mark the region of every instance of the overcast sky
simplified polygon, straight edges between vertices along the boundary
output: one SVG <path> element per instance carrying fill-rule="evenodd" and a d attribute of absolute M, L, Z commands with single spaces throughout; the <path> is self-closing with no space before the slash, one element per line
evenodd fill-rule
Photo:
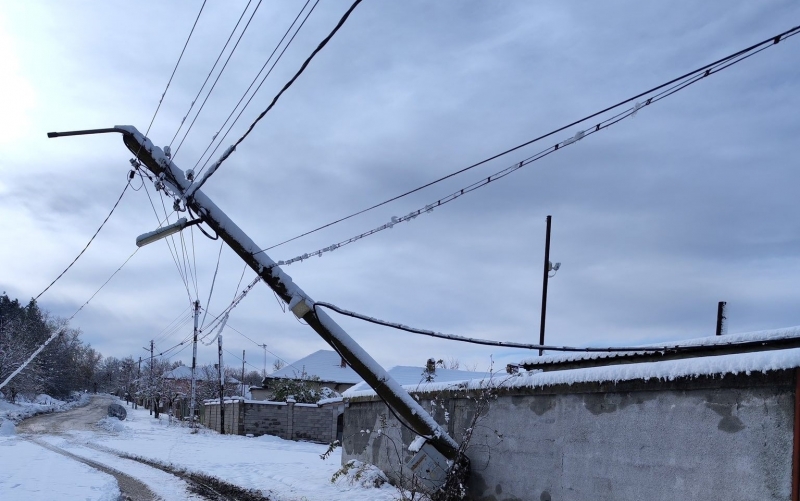
<path fill-rule="evenodd" d="M 717 301 L 728 301 L 729 333 L 800 325 L 800 209 L 797 200 L 800 117 L 800 37 L 794 37 L 641 111 L 636 115 L 441 208 L 326 255 L 284 268 L 313 299 L 403 324 L 469 336 L 530 343 L 538 341 L 546 215 L 553 215 L 551 261 L 563 263 L 548 289 L 547 342 L 568 345 L 620 345 L 714 335 Z M 259 245 L 267 247 L 462 168 L 799 24 L 798 1 L 531 2 L 366 0 L 203 189 Z M 133 125 L 146 131 L 202 2 L 0 1 L 0 290 L 24 302 L 40 293 L 80 251 L 108 213 L 126 183 L 130 155 L 117 134 L 47 139 L 46 132 Z M 143 247 L 71 322 L 103 356 L 143 356 L 151 338 L 160 353 L 190 336 L 189 303 L 196 295 L 193 281 L 185 286 L 165 241 Z M 174 160 L 181 169 L 193 167 L 305 2 L 264 1 Z M 135 238 L 159 224 L 144 188 L 128 190 L 112 217 L 79 262 L 38 301 L 55 316 L 70 317 L 135 250 Z M 253 341 L 228 328 L 224 333 L 225 348 L 261 370 L 266 343 L 268 368 L 276 356 L 291 362 L 326 346 L 314 331 L 283 311 L 267 287 L 260 283 L 233 312 L 228 323 Z M 208 1 L 149 134 L 154 144 L 168 146 L 245 6 L 245 1 Z M 324 247 L 402 216 L 571 136 L 585 126 L 571 129 L 376 210 L 268 251 L 276 262 Z M 474 346 L 416 336 L 332 315 L 382 365 L 423 365 L 426 358 L 454 358 L 482 370 L 529 358 L 534 352 Z M 324 0 L 317 7 L 222 146 L 238 138 L 339 19 L 350 2 Z M 208 300 L 220 245 L 195 230 L 184 234 L 202 305 Z M 213 316 L 233 300 L 244 264 L 230 249 L 223 247 L 209 312 Z M 217 347 L 199 346 L 200 362 L 213 362 Z M 227 55 L 227 50 L 189 117 L 196 112 Z M 190 364 L 190 344 L 172 356 Z M 161 200 L 149 182 L 148 191 L 163 219 Z M 187 320 L 180 328 L 164 330 L 174 318 Z M 252 1 L 239 31 L 258 2 Z M 226 364 L 242 364 L 227 352 Z M 242 287 L 255 276 L 247 270 Z"/>

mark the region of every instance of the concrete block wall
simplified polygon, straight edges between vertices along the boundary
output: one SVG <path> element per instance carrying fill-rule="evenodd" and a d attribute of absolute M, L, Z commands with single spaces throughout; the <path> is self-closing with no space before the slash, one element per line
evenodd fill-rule
<path fill-rule="evenodd" d="M 289 427 L 291 422 L 290 415 L 290 406 L 285 403 L 279 402 L 246 402 L 244 405 L 244 434 L 251 434 L 255 436 L 266 435 L 272 435 L 287 439 L 291 438 Z"/>
<path fill-rule="evenodd" d="M 469 490 L 471 499 L 486 501 L 529 499 L 541 501 L 638 501 L 643 499 L 670 501 L 677 499 L 743 501 L 752 499 L 790 501 L 792 485 L 795 389 L 794 370 L 667 381 L 581 384 L 506 390 L 476 419 L 475 395 L 442 393 L 432 403 L 430 394 L 419 395 L 423 408 L 436 410 L 432 415 L 460 442 L 467 427 L 475 430 L 466 452 L 472 464 Z M 406 472 L 399 466 L 412 456 L 407 447 L 415 435 L 399 423 L 381 401 L 363 397 L 351 400 L 345 410 L 342 462 L 357 459 L 375 464 L 397 480 Z"/>
<path fill-rule="evenodd" d="M 313 404 L 295 404 L 293 411 L 293 434 L 292 439 L 297 440 L 305 440 L 323 443 L 329 443 L 336 439 L 336 418 L 338 415 L 336 405 L 326 405 L 320 406 Z"/>
<path fill-rule="evenodd" d="M 290 440 L 303 440 L 324 443 L 329 443 L 336 439 L 337 431 L 337 418 L 344 411 L 344 406 L 340 400 L 321 404 L 299 404 L 291 402 L 251 401 L 242 400 L 230 402 L 226 401 L 225 412 L 225 429 L 227 433 L 258 436 L 267 434 Z M 207 427 L 219 431 L 219 402 L 205 401 L 205 423 Z"/>
<path fill-rule="evenodd" d="M 224 408 L 225 434 L 241 434 L 243 424 L 241 418 L 242 406 L 242 402 L 238 400 L 226 400 Z M 206 427 L 216 431 L 220 431 L 221 420 L 219 411 L 220 409 L 219 401 L 214 402 L 210 401 L 205 401 L 203 407 L 203 423 Z"/>

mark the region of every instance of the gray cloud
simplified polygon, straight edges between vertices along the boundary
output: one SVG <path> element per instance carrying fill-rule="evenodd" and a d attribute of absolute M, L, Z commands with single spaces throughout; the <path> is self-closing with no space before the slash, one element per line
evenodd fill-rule
<path fill-rule="evenodd" d="M 791 61 L 795 37 L 580 142 L 445 207 L 320 258 L 286 268 L 313 298 L 406 324 L 487 338 L 537 341 L 545 215 L 554 215 L 552 258 L 564 264 L 550 285 L 548 340 L 566 344 L 620 344 L 695 337 L 712 333 L 717 300 L 729 300 L 731 331 L 797 325 L 798 213 L 794 199 L 799 69 Z M 799 12 L 794 2 L 696 2 L 629 4 L 369 2 L 364 4 L 204 189 L 255 241 L 268 246 L 456 170 L 784 29 Z M 35 295 L 68 263 L 102 220 L 121 189 L 130 155 L 116 136 L 45 140 L 44 132 L 131 123 L 145 130 L 196 13 L 193 7 L 144 3 L 128 7 L 98 3 L 81 6 L 4 5 L 4 27 L 16 43 L 14 55 L 37 100 L 22 142 L 0 145 L 1 229 L 15 240 L 0 246 L 0 287 L 21 299 Z M 164 243 L 144 248 L 72 322 L 105 355 L 137 355 L 188 303 L 187 291 Z M 70 316 L 132 252 L 135 235 L 155 228 L 156 218 L 144 191 L 130 192 L 87 255 L 41 301 L 57 315 Z M 302 3 L 263 6 L 179 153 L 177 164 L 192 167 Z M 245 3 L 208 5 L 149 135 L 158 144 L 168 144 Z M 259 284 L 234 312 L 231 323 L 258 343 L 228 331 L 225 339 L 234 354 L 246 349 L 254 366 L 263 366 L 261 344 L 290 361 L 325 345 L 314 333 L 280 310 L 267 288 Z M 401 216 L 573 134 L 573 129 L 378 210 L 270 251 L 277 261 L 323 247 Z M 342 324 L 384 365 L 420 363 L 428 356 L 455 356 L 487 366 L 490 353 L 499 364 L 529 356 L 523 352 L 448 344 L 342 319 Z M 239 136 L 343 13 L 345 5 L 322 2 L 224 144 Z M 240 260 L 224 249 L 210 310 L 218 313 L 232 298 L 242 271 Z M 207 301 L 219 246 L 193 232 L 201 302 Z M 188 327 L 157 342 L 157 350 L 175 345 L 189 333 Z"/>

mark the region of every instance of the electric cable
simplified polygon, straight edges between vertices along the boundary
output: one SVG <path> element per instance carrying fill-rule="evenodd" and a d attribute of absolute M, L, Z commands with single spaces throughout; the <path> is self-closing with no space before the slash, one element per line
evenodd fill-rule
<path fill-rule="evenodd" d="M 635 347 L 628 346 L 618 347 L 581 347 L 534 344 L 500 341 L 472 338 L 451 334 L 446 334 L 425 329 L 414 328 L 401 324 L 385 321 L 340 308 L 332 304 L 323 302 L 315 302 L 312 307 L 315 314 L 317 307 L 323 307 L 349 317 L 407 332 L 436 338 L 482 345 L 535 350 L 542 350 L 562 352 L 601 353 L 627 352 L 644 353 L 680 352 L 696 350 L 698 346 L 688 345 L 641 346 Z M 748 345 L 753 343 L 749 341 L 728 343 L 727 346 Z"/>
<path fill-rule="evenodd" d="M 34 301 L 38 300 L 41 296 L 55 284 L 77 261 L 85 252 L 89 247 L 114 212 L 131 183 L 128 181 L 114 205 L 99 227 L 89 240 L 85 246 L 67 267 L 46 287 L 34 298 Z"/>
<path fill-rule="evenodd" d="M 248 21 L 239 36 L 236 43 L 228 55 L 224 64 L 217 76 L 208 93 L 201 104 L 201 105 L 179 144 L 172 156 L 173 160 L 176 157 L 185 140 L 204 107 L 215 87 L 225 70 L 231 58 L 235 52 L 240 42 L 248 28 L 263 0 L 259 0 Z"/>
<path fill-rule="evenodd" d="M 35 358 L 51 342 L 66 331 L 68 323 L 86 306 L 90 303 L 92 299 L 96 296 L 131 259 L 140 249 L 138 246 L 133 252 L 90 297 L 87 301 L 82 304 L 65 322 L 64 328 L 54 330 L 50 337 L 43 342 L 31 355 L 0 384 L 0 389 L 6 386 L 11 379 L 12 379 L 28 366 Z"/>
<path fill-rule="evenodd" d="M 191 102 L 189 107 L 169 145 L 171 149 L 173 144 L 190 113 L 194 105 L 198 100 L 215 69 L 237 29 L 253 0 L 248 0 L 248 1 L 239 18 L 232 30 L 227 40 L 200 88 L 197 94 Z"/>
<path fill-rule="evenodd" d="M 713 67 L 754 51 L 763 46 L 759 51 L 772 46 L 783 40 L 792 37 L 800 32 L 800 25 L 791 29 L 713 62 L 645 91 L 563 126 L 475 163 L 383 201 L 366 208 L 330 222 L 261 250 L 264 252 L 298 239 L 357 216 L 417 192 L 445 180 L 463 173 L 558 133 L 587 121 L 669 86 L 699 73 L 703 73 Z M 746 58 L 741 58 L 737 62 Z"/>
<path fill-rule="evenodd" d="M 304 11 L 310 0 L 307 0 L 285 33 L 252 81 L 219 129 L 214 135 L 204 151 L 191 170 L 195 170 L 205 155 L 214 143 L 224 127 L 229 121 L 262 73 L 274 55 L 294 26 Z M 220 140 L 199 172 L 202 172 L 210 159 L 217 150 L 241 115 L 250 103 L 283 55 L 286 50 L 299 32 L 305 22 L 313 11 L 319 1 L 316 2 L 287 44 L 270 69 L 264 76 L 256 89 L 245 104 L 237 117 Z"/>
<path fill-rule="evenodd" d="M 318 46 L 308 57 L 303 63 L 300 68 L 275 96 L 272 101 L 265 110 L 260 113 L 246 131 L 232 146 L 228 148 L 216 162 L 209 167 L 208 171 L 187 190 L 187 195 L 189 196 L 202 186 L 206 180 L 212 176 L 223 162 L 230 156 L 237 146 L 243 142 L 262 118 L 271 110 L 283 94 L 297 79 L 305 70 L 311 61 L 327 44 L 343 25 L 356 7 L 360 4 L 362 0 L 356 0 L 345 13 L 337 24 L 327 37 L 322 40 Z"/>
<path fill-rule="evenodd" d="M 561 149 L 620 122 L 625 119 L 635 117 L 640 110 L 676 93 L 706 78 L 750 57 L 756 53 L 762 51 L 772 45 L 768 45 L 758 50 L 731 60 L 727 59 L 721 63 L 706 68 L 704 72 L 695 75 L 689 79 L 675 84 L 651 96 L 642 103 L 637 101 L 633 107 L 624 110 L 604 120 L 584 131 L 579 131 L 572 137 L 564 141 L 551 146 L 506 168 L 456 191 L 401 217 L 392 217 L 391 221 L 377 227 L 331 245 L 314 251 L 302 254 L 287 260 L 281 260 L 270 267 L 288 265 L 330 252 L 382 231 L 393 228 L 397 224 L 410 221 L 421 215 L 432 212 L 436 208 L 440 207 L 506 176 Z M 278 244 L 258 252 L 263 252 L 282 244 Z M 295 239 L 288 239 L 285 243 Z"/>
<path fill-rule="evenodd" d="M 201 329 L 205 324 L 205 320 L 208 312 L 208 308 L 212 297 L 215 283 L 219 268 L 221 257 L 221 253 L 224 246 L 224 242 L 225 241 L 221 242 L 218 254 L 218 257 L 210 289 L 209 295 L 201 324 Z"/>
<path fill-rule="evenodd" d="M 207 0 L 204 0 L 199 11 L 192 27 L 177 61 L 163 93 L 159 101 L 158 105 L 145 134 L 146 137 L 158 113 L 176 72 L 197 24 L 205 6 Z"/>
<path fill-rule="evenodd" d="M 181 270 L 177 257 L 177 249 L 176 247 L 174 254 L 168 238 L 163 240 L 168 247 L 169 251 L 180 277 L 182 282 L 185 287 L 190 304 L 192 301 L 191 293 L 189 289 L 188 281 Z M 159 220 L 158 213 L 151 197 L 147 188 L 147 186 L 145 183 L 145 192 L 147 196 L 155 216 Z M 160 222 L 159 227 L 164 223 Z"/>

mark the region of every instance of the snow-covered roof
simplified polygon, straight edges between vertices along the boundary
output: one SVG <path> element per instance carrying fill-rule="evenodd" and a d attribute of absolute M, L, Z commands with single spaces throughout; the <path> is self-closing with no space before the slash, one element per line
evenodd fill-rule
<path fill-rule="evenodd" d="M 423 391 L 432 385 L 437 384 L 446 384 L 450 385 L 460 382 L 476 380 L 487 380 L 491 378 L 492 374 L 488 372 L 479 372 L 449 369 L 436 368 L 432 375 L 432 381 L 427 381 L 427 375 L 424 367 L 408 366 L 395 366 L 387 371 L 394 379 L 408 391 Z M 343 397 L 353 397 L 365 392 L 370 394 L 374 394 L 370 386 L 362 380 L 356 385 L 347 390 L 343 393 Z"/>
<path fill-rule="evenodd" d="M 163 377 L 166 379 L 181 380 L 191 380 L 191 368 L 187 366 L 182 365 L 170 371 L 165 372 Z M 212 366 L 207 366 L 208 371 L 201 367 L 197 367 L 195 377 L 197 381 L 204 381 L 208 379 L 215 380 L 217 379 L 217 369 Z M 232 383 L 239 383 L 239 381 L 232 377 L 228 376 L 225 382 Z"/>
<path fill-rule="evenodd" d="M 348 365 L 344 367 L 341 366 L 341 358 L 335 351 L 329 350 L 319 350 L 269 375 L 268 378 L 279 378 L 296 379 L 301 378 L 304 372 L 307 378 L 318 377 L 323 382 L 330 382 L 352 384 L 359 382 L 362 378 Z"/>
<path fill-rule="evenodd" d="M 759 331 L 689 339 L 678 342 L 674 341 L 654 344 L 641 345 L 642 348 L 667 348 L 697 346 L 715 346 L 735 344 L 758 341 L 768 341 L 800 337 L 800 326 L 779 329 Z M 556 362 L 624 358 L 642 354 L 647 352 L 641 351 L 584 353 L 566 352 L 550 354 L 544 356 L 524 360 L 521 364 L 548 362 Z"/>
<path fill-rule="evenodd" d="M 672 381 L 680 378 L 721 377 L 728 375 L 759 373 L 782 370 L 800 368 L 800 347 L 770 350 L 652 362 L 618 364 L 605 366 L 546 371 L 522 371 L 516 374 L 495 373 L 489 381 L 492 386 L 508 388 L 535 388 L 567 384 L 617 382 L 639 380 L 651 380 Z M 681 342 L 680 346 L 697 346 L 756 341 L 767 341 L 800 337 L 800 326 L 782 329 L 695 339 Z M 466 382 L 458 383 L 439 380 L 417 386 L 404 385 L 407 391 L 433 392 L 457 389 L 476 389 L 487 386 L 487 378 L 476 378 Z M 607 353 L 587 354 L 557 354 L 549 358 L 557 361 L 576 360 L 614 357 Z M 374 390 L 357 385 L 342 394 L 344 398 L 375 397 Z M 541 361 L 548 357 L 537 357 L 534 361 Z M 666 344 L 676 346 L 675 342 Z"/>

